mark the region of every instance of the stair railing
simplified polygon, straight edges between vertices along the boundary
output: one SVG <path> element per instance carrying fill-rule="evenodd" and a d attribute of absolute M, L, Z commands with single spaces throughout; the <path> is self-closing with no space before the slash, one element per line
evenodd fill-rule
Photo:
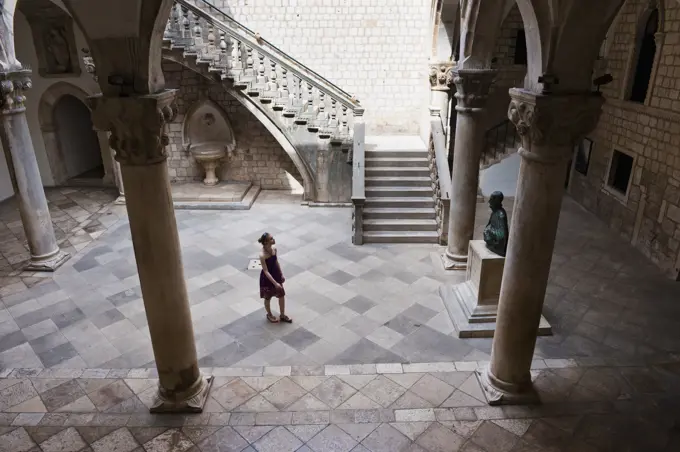
<path fill-rule="evenodd" d="M 428 153 L 430 176 L 432 181 L 433 195 L 435 206 L 437 227 L 439 236 L 440 244 L 446 245 L 448 240 L 448 229 L 450 205 L 451 187 L 452 187 L 447 156 L 446 138 L 439 108 L 430 107 L 430 119 L 431 133 Z"/>
<path fill-rule="evenodd" d="M 485 169 L 502 160 L 513 153 L 516 149 L 519 142 L 519 136 L 516 127 L 508 118 L 489 129 L 485 134 L 485 144 L 480 161 L 480 170 Z M 514 150 L 509 153 L 508 149 Z"/>
<path fill-rule="evenodd" d="M 363 245 L 363 212 L 366 198 L 365 191 L 365 124 L 361 116 L 355 116 L 353 125 L 354 129 L 354 136 L 352 152 L 353 156 L 352 193 L 352 242 L 356 245 Z"/>

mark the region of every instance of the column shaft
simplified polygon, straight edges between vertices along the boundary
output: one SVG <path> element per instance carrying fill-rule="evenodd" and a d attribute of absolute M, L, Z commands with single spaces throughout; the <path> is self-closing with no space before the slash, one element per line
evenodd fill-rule
<path fill-rule="evenodd" d="M 479 177 L 479 166 L 483 145 L 485 104 L 491 84 L 496 74 L 495 70 L 469 70 L 459 69 L 454 71 L 454 80 L 457 91 L 455 95 L 457 100 L 452 175 L 452 187 L 447 250 L 445 257 L 445 269 L 455 270 L 467 268 L 468 246 L 473 237 Z"/>
<path fill-rule="evenodd" d="M 603 101 L 597 93 L 565 95 L 542 95 L 518 89 L 510 89 L 511 103 L 507 114 L 516 126 L 522 139 L 520 170 L 501 290 L 490 364 L 479 376 L 490 404 L 521 404 L 539 402 L 532 385 L 530 371 L 548 280 L 560 212 L 567 166 L 575 143 L 596 126 Z"/>
<path fill-rule="evenodd" d="M 102 129 L 111 131 L 110 146 L 114 149 L 121 168 L 123 183 L 128 194 L 126 204 L 143 298 L 159 379 L 158 400 L 151 408 L 151 412 L 201 412 L 206 399 L 213 377 L 204 378 L 199 371 L 191 316 L 183 270 L 179 238 L 172 200 L 167 164 L 165 125 L 175 114 L 171 106 L 175 91 L 164 91 L 155 95 L 121 98 L 99 96 L 92 98 L 94 122 Z"/>
<path fill-rule="evenodd" d="M 25 113 L 23 90 L 30 88 L 29 71 L 23 71 L 16 73 L 2 73 L 3 89 L 2 105 L 0 135 L 14 189 L 17 199 L 22 223 L 28 243 L 31 257 L 26 270 L 41 271 L 54 271 L 68 259 L 69 255 L 61 251 L 58 247 L 36 158 Z"/>

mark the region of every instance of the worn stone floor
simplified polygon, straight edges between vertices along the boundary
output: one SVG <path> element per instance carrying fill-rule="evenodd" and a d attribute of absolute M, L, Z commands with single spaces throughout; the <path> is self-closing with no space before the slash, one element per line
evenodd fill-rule
<path fill-rule="evenodd" d="M 73 249 L 74 257 L 54 275 L 43 277 L 9 270 L 0 281 L 0 452 L 265 451 L 483 451 L 680 451 L 680 370 L 679 285 L 664 278 L 652 265 L 569 199 L 564 202 L 544 314 L 553 325 L 555 336 L 538 339 L 532 377 L 544 404 L 532 407 L 488 407 L 472 371 L 485 367 L 491 345 L 490 339 L 460 340 L 452 336 L 452 326 L 436 292 L 440 284 L 462 280 L 462 276 L 444 273 L 439 264 L 440 247 L 413 245 L 351 246 L 348 209 L 303 207 L 278 192 L 263 192 L 250 211 L 209 212 L 177 211 L 177 215 L 200 363 L 205 373 L 217 377 L 205 413 L 188 416 L 149 415 L 147 407 L 153 394 L 155 372 L 124 207 L 103 204 L 97 210 L 101 228 L 92 242 Z M 275 236 L 280 248 L 293 325 L 271 325 L 265 321 L 257 291 L 258 271 L 246 269 L 257 253 L 256 239 L 265 229 Z M 5 254 L 5 244 L 21 243 L 18 237 L 0 243 L 0 253 Z M 480 205 L 478 223 L 483 226 L 487 213 Z M 80 189 L 69 196 L 88 198 L 87 190 Z M 80 229 L 61 237 L 69 242 Z"/>

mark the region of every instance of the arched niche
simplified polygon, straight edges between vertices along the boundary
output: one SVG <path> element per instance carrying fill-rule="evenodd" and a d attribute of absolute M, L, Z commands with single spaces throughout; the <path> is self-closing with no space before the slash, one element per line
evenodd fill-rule
<path fill-rule="evenodd" d="M 230 153 L 234 150 L 236 146 L 235 135 L 229 119 L 225 112 L 219 106 L 219 105 L 210 99 L 204 99 L 196 102 L 189 108 L 184 118 L 182 129 L 182 143 L 185 150 L 208 143 L 219 143 L 224 145 L 226 151 Z"/>
<path fill-rule="evenodd" d="M 64 137 L 59 136 L 59 126 L 63 123 L 62 118 L 57 121 L 58 106 L 66 95 L 73 99 L 65 100 L 73 107 L 90 110 L 87 101 L 89 94 L 80 88 L 67 82 L 57 82 L 49 87 L 43 94 L 39 103 L 38 114 L 40 126 L 47 156 L 55 185 L 62 185 L 77 174 L 71 173 L 78 170 L 72 165 L 67 164 L 67 154 L 69 150 L 65 148 Z M 111 164 L 111 156 L 108 146 L 103 147 L 101 143 L 107 141 L 98 135 L 106 133 L 94 130 L 90 121 L 81 121 L 82 125 L 87 123 L 88 130 L 83 130 L 83 135 L 95 134 L 97 138 L 96 146 L 104 168 L 104 175 L 110 174 Z M 80 107 L 73 104 L 74 100 L 81 103 Z M 83 119 L 83 111 L 79 111 L 79 116 Z M 60 109 L 65 106 L 62 102 Z"/>
<path fill-rule="evenodd" d="M 663 0 L 651 0 L 640 13 L 636 27 L 636 34 L 635 45 L 631 50 L 627 67 L 624 99 L 633 102 L 648 104 L 655 75 L 655 70 L 658 66 L 658 61 L 661 54 L 661 48 L 663 44 L 665 10 Z"/>

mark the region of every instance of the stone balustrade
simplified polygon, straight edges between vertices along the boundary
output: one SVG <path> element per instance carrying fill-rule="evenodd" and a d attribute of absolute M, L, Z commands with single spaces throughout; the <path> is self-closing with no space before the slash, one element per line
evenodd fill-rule
<path fill-rule="evenodd" d="M 447 153 L 446 138 L 442 121 L 439 110 L 431 107 L 430 110 L 431 133 L 428 151 L 429 166 L 435 204 L 435 209 L 437 226 L 440 244 L 445 245 L 447 241 L 449 216 L 451 187 L 451 176 L 447 159 Z"/>

